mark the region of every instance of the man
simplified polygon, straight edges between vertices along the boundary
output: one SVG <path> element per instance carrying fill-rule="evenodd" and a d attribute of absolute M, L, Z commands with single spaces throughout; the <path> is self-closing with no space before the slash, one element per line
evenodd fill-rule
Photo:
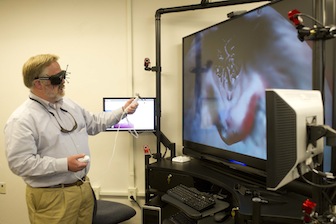
<path fill-rule="evenodd" d="M 90 167 L 89 162 L 80 162 L 80 158 L 90 154 L 88 142 L 88 135 L 94 135 L 115 124 L 126 115 L 134 113 L 138 105 L 137 103 L 132 103 L 132 99 L 128 100 L 123 107 L 118 110 L 107 113 L 93 114 L 87 111 L 69 99 L 63 98 L 65 80 L 67 72 L 61 69 L 58 60 L 58 55 L 44 54 L 32 57 L 23 65 L 23 78 L 25 86 L 30 89 L 29 97 L 20 107 L 15 110 L 8 120 L 4 129 L 5 134 L 6 154 L 9 166 L 13 173 L 22 177 L 27 185 L 26 192 L 26 199 L 30 222 L 36 224 L 51 224 L 55 223 L 72 224 L 79 224 L 92 223 L 94 203 L 94 198 L 89 180 L 86 176 Z"/>

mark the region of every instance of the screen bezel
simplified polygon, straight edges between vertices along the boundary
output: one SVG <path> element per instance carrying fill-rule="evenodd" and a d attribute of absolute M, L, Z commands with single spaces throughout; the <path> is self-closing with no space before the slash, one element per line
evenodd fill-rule
<path fill-rule="evenodd" d="M 153 118 L 152 116 L 153 126 L 150 128 L 121 128 L 115 127 L 108 128 L 105 130 L 106 132 L 123 131 L 127 131 L 146 132 L 155 132 L 156 130 L 156 120 L 155 118 L 156 114 L 155 110 L 156 104 L 156 98 L 154 97 L 141 97 L 138 101 L 141 107 L 141 103 L 146 101 L 151 102 L 153 102 L 153 112 L 152 110 Z M 106 112 L 107 112 L 106 107 L 106 102 L 107 100 L 111 100 L 120 101 L 121 100 L 126 102 L 127 100 L 133 98 L 131 97 L 103 97 L 103 111 Z M 135 115 L 136 114 L 131 114 L 126 116 L 131 117 Z"/>

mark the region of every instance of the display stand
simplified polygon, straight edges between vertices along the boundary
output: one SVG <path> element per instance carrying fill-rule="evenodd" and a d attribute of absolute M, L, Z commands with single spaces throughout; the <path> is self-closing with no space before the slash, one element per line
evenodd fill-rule
<path fill-rule="evenodd" d="M 214 216 L 217 213 L 224 210 L 229 214 L 237 213 L 234 215 L 235 223 L 283 223 L 302 223 L 302 214 L 301 209 L 302 201 L 306 200 L 306 196 L 297 193 L 282 191 L 284 192 L 269 192 L 264 187 L 252 184 L 253 181 L 241 178 L 237 178 L 233 172 L 224 168 L 220 171 L 215 167 L 196 159 L 190 161 L 182 164 L 173 162 L 168 159 L 161 159 L 160 161 L 148 165 L 147 170 L 150 178 L 148 183 L 150 187 L 151 199 L 148 203 L 153 206 L 161 206 L 162 218 L 166 219 L 172 214 L 177 211 L 182 211 L 199 222 L 207 220 L 206 224 L 216 223 Z M 204 192 L 212 192 L 222 196 L 221 201 L 217 201 L 219 206 L 204 212 L 198 212 L 183 204 L 166 194 L 167 190 L 179 184 L 184 184 L 185 186 L 192 187 Z"/>

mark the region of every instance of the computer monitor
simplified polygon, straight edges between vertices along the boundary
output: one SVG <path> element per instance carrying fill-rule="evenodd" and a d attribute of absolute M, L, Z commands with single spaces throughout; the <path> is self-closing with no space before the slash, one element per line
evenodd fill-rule
<path fill-rule="evenodd" d="M 135 113 L 133 114 L 128 114 L 126 118 L 123 119 L 119 122 L 111 127 L 107 128 L 106 131 L 126 131 L 149 132 L 154 132 L 156 128 L 155 121 L 155 98 L 147 97 L 143 97 L 137 101 L 139 105 Z M 103 111 L 108 112 L 121 108 L 125 104 L 127 100 L 132 97 L 103 97 Z"/>
<path fill-rule="evenodd" d="M 311 142 L 311 137 L 307 126 L 324 126 L 323 102 L 320 91 L 314 90 L 273 89 L 266 89 L 266 121 L 267 157 L 266 169 L 267 173 L 266 183 L 269 190 L 276 190 L 298 178 L 301 174 L 305 174 L 321 162 L 324 144 L 323 138 L 319 138 L 315 142 Z"/>

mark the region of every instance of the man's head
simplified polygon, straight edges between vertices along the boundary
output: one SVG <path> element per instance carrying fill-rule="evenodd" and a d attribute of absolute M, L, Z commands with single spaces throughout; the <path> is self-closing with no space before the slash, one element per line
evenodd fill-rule
<path fill-rule="evenodd" d="M 64 80 L 66 72 L 61 70 L 60 66 L 57 61 L 59 57 L 55 55 L 51 54 L 40 54 L 42 55 L 37 55 L 30 58 L 28 60 L 23 66 L 22 73 L 25 86 L 29 88 L 33 93 L 42 98 L 48 101 L 53 103 L 59 100 L 64 94 Z"/>

